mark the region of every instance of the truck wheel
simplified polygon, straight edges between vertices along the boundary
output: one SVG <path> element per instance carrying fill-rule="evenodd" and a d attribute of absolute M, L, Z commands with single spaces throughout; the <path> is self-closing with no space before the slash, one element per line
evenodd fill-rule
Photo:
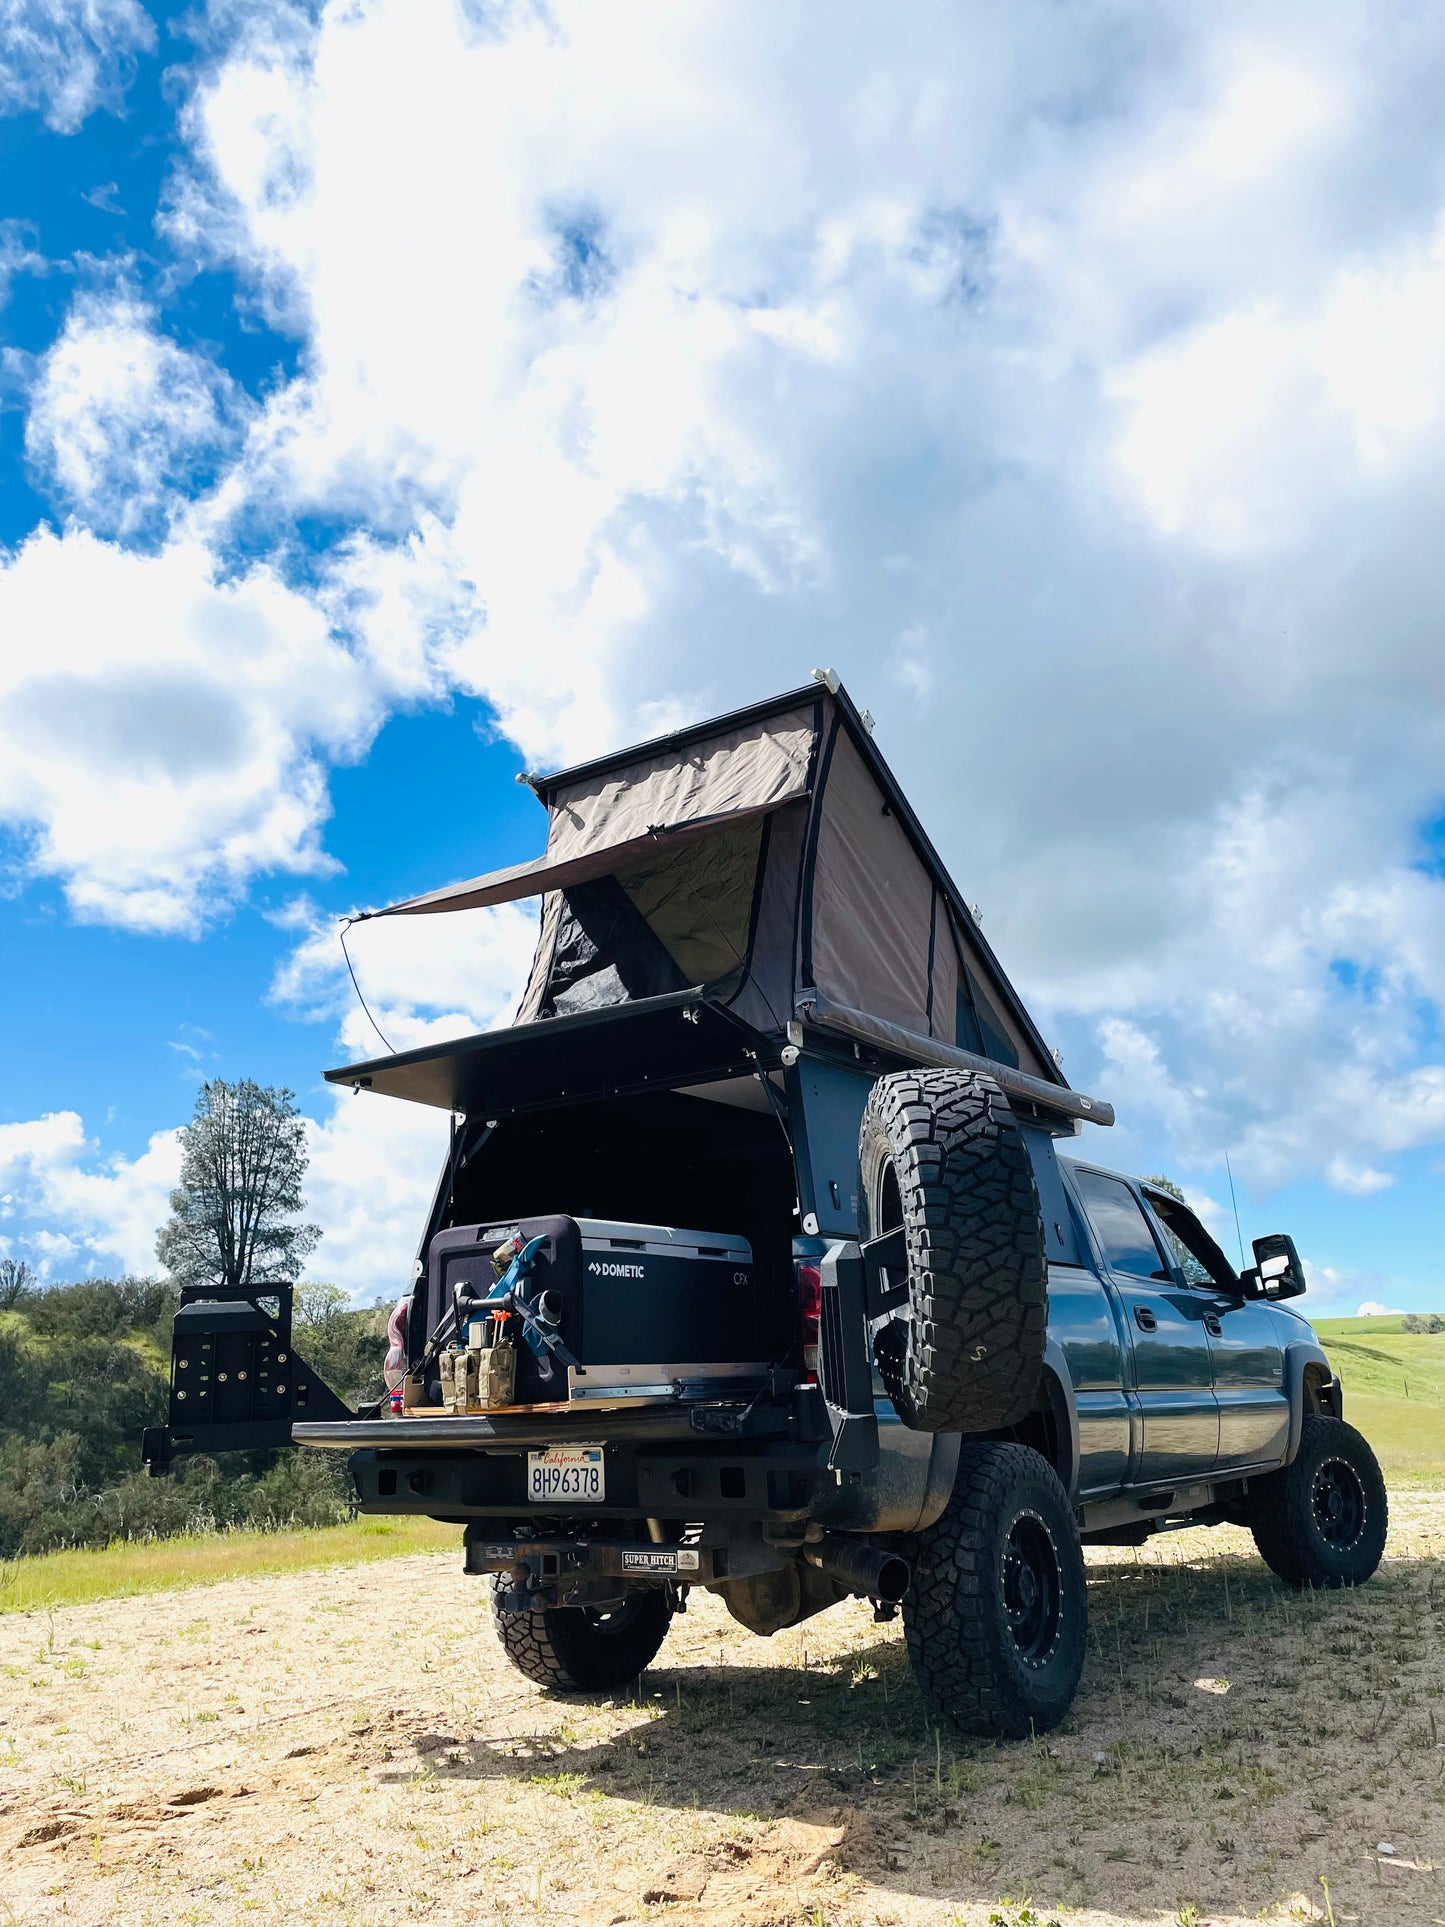
<path fill-rule="evenodd" d="M 896 1073 L 880 1079 L 869 1096 L 860 1131 L 861 1197 L 870 1237 L 904 1226 L 910 1281 L 909 1311 L 879 1333 L 878 1364 L 903 1422 L 918 1430 L 980 1432 L 1015 1423 L 1032 1409 L 1040 1377 L 1047 1317 L 1045 1246 L 1041 1212 L 1028 1151 L 1007 1101 L 991 1080 L 973 1073 L 934 1070 Z"/>
<path fill-rule="evenodd" d="M 1374 1574 L 1383 1556 L 1388 1524 L 1388 1502 L 1382 1473 L 1370 1445 L 1357 1430 L 1340 1419 L 1306 1413 L 1298 1455 L 1289 1466 L 1250 1483 L 1251 1525 L 1258 1552 L 1279 1577 L 1295 1587 L 1336 1588 L 1364 1583 Z"/>
<path fill-rule="evenodd" d="M 508 1582 L 504 1579 L 493 1582 L 492 1618 L 506 1658 L 529 1680 L 555 1690 L 609 1690 L 629 1684 L 652 1662 L 666 1637 L 672 1613 L 662 1590 L 640 1590 L 630 1595 L 620 1607 L 607 1611 L 588 1608 L 543 1608 L 521 1613 L 502 1612 L 495 1595 Z"/>
<path fill-rule="evenodd" d="M 1020 1445 L 964 1441 L 951 1498 L 939 1520 L 916 1537 L 912 1587 L 902 1603 L 906 1641 L 916 1680 L 933 1713 L 968 1734 L 1020 1739 L 1052 1728 L 1068 1714 L 1085 1659 L 1087 1612 L 1084 1566 L 1077 1525 L 1058 1476 L 1039 1453 Z"/>

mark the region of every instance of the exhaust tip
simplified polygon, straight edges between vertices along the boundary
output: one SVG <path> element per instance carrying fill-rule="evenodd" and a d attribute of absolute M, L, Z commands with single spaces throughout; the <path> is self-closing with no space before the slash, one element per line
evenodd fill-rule
<path fill-rule="evenodd" d="M 894 1555 L 888 1555 L 881 1563 L 876 1576 L 876 1597 L 885 1603 L 896 1604 L 900 1603 L 908 1591 L 911 1581 L 911 1571 L 906 1561 Z"/>

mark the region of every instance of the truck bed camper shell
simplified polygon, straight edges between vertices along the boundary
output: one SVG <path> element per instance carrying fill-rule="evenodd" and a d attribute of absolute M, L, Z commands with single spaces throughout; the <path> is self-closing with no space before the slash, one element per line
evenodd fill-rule
<path fill-rule="evenodd" d="M 1110 1107 L 1071 1089 L 872 740 L 871 731 L 843 689 L 824 682 L 551 776 L 526 778 L 548 812 L 547 848 L 541 857 L 402 901 L 373 914 L 431 916 L 540 896 L 539 942 L 512 1029 L 328 1071 L 330 1081 L 461 1111 L 494 1115 L 595 1089 L 652 1088 L 746 1074 L 789 1043 L 827 1056 L 869 1048 L 871 1062 L 986 1070 L 1024 1111 L 1054 1121 L 1113 1122 Z"/>

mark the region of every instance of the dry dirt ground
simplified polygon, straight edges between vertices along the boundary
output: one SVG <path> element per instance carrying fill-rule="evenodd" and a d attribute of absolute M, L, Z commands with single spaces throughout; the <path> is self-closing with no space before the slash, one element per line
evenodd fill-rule
<path fill-rule="evenodd" d="M 1218 1529 L 1159 1540 L 1148 1552 L 1091 1554 L 1091 1657 L 1072 1719 L 1044 1743 L 985 1746 L 931 1731 L 907 1674 L 898 1624 L 875 1627 L 864 1605 L 845 1606 L 765 1643 L 741 1632 L 713 1599 L 698 1596 L 637 1691 L 605 1706 L 546 1698 L 505 1667 L 486 1621 L 482 1588 L 446 1553 L 0 1619 L 0 1922 L 166 1927 L 174 1923 L 357 1927 L 397 1922 L 685 1923 L 685 1927 L 966 1927 L 1263 1920 L 1445 1922 L 1445 1647 L 1441 1635 L 1445 1497 L 1397 1494 L 1389 1558 L 1379 1579 L 1360 1593 L 1296 1597 L 1273 1583 L 1242 1533 Z"/>

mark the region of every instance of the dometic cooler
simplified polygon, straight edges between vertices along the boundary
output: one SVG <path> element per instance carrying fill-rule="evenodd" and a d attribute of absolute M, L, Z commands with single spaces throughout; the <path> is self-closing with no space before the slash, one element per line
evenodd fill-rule
<path fill-rule="evenodd" d="M 493 1280 L 491 1253 L 507 1238 L 545 1238 L 528 1285 L 528 1297 L 549 1290 L 561 1302 L 559 1334 L 579 1363 L 544 1380 L 539 1362 L 525 1345 L 519 1348 L 515 1402 L 520 1405 L 567 1399 L 576 1402 L 709 1396 L 766 1373 L 756 1281 L 750 1242 L 737 1235 L 617 1221 L 556 1216 L 451 1228 L 433 1237 L 428 1260 L 428 1327 L 434 1330 L 461 1282 L 483 1296 Z M 440 1395 L 428 1379 L 428 1401 Z"/>

